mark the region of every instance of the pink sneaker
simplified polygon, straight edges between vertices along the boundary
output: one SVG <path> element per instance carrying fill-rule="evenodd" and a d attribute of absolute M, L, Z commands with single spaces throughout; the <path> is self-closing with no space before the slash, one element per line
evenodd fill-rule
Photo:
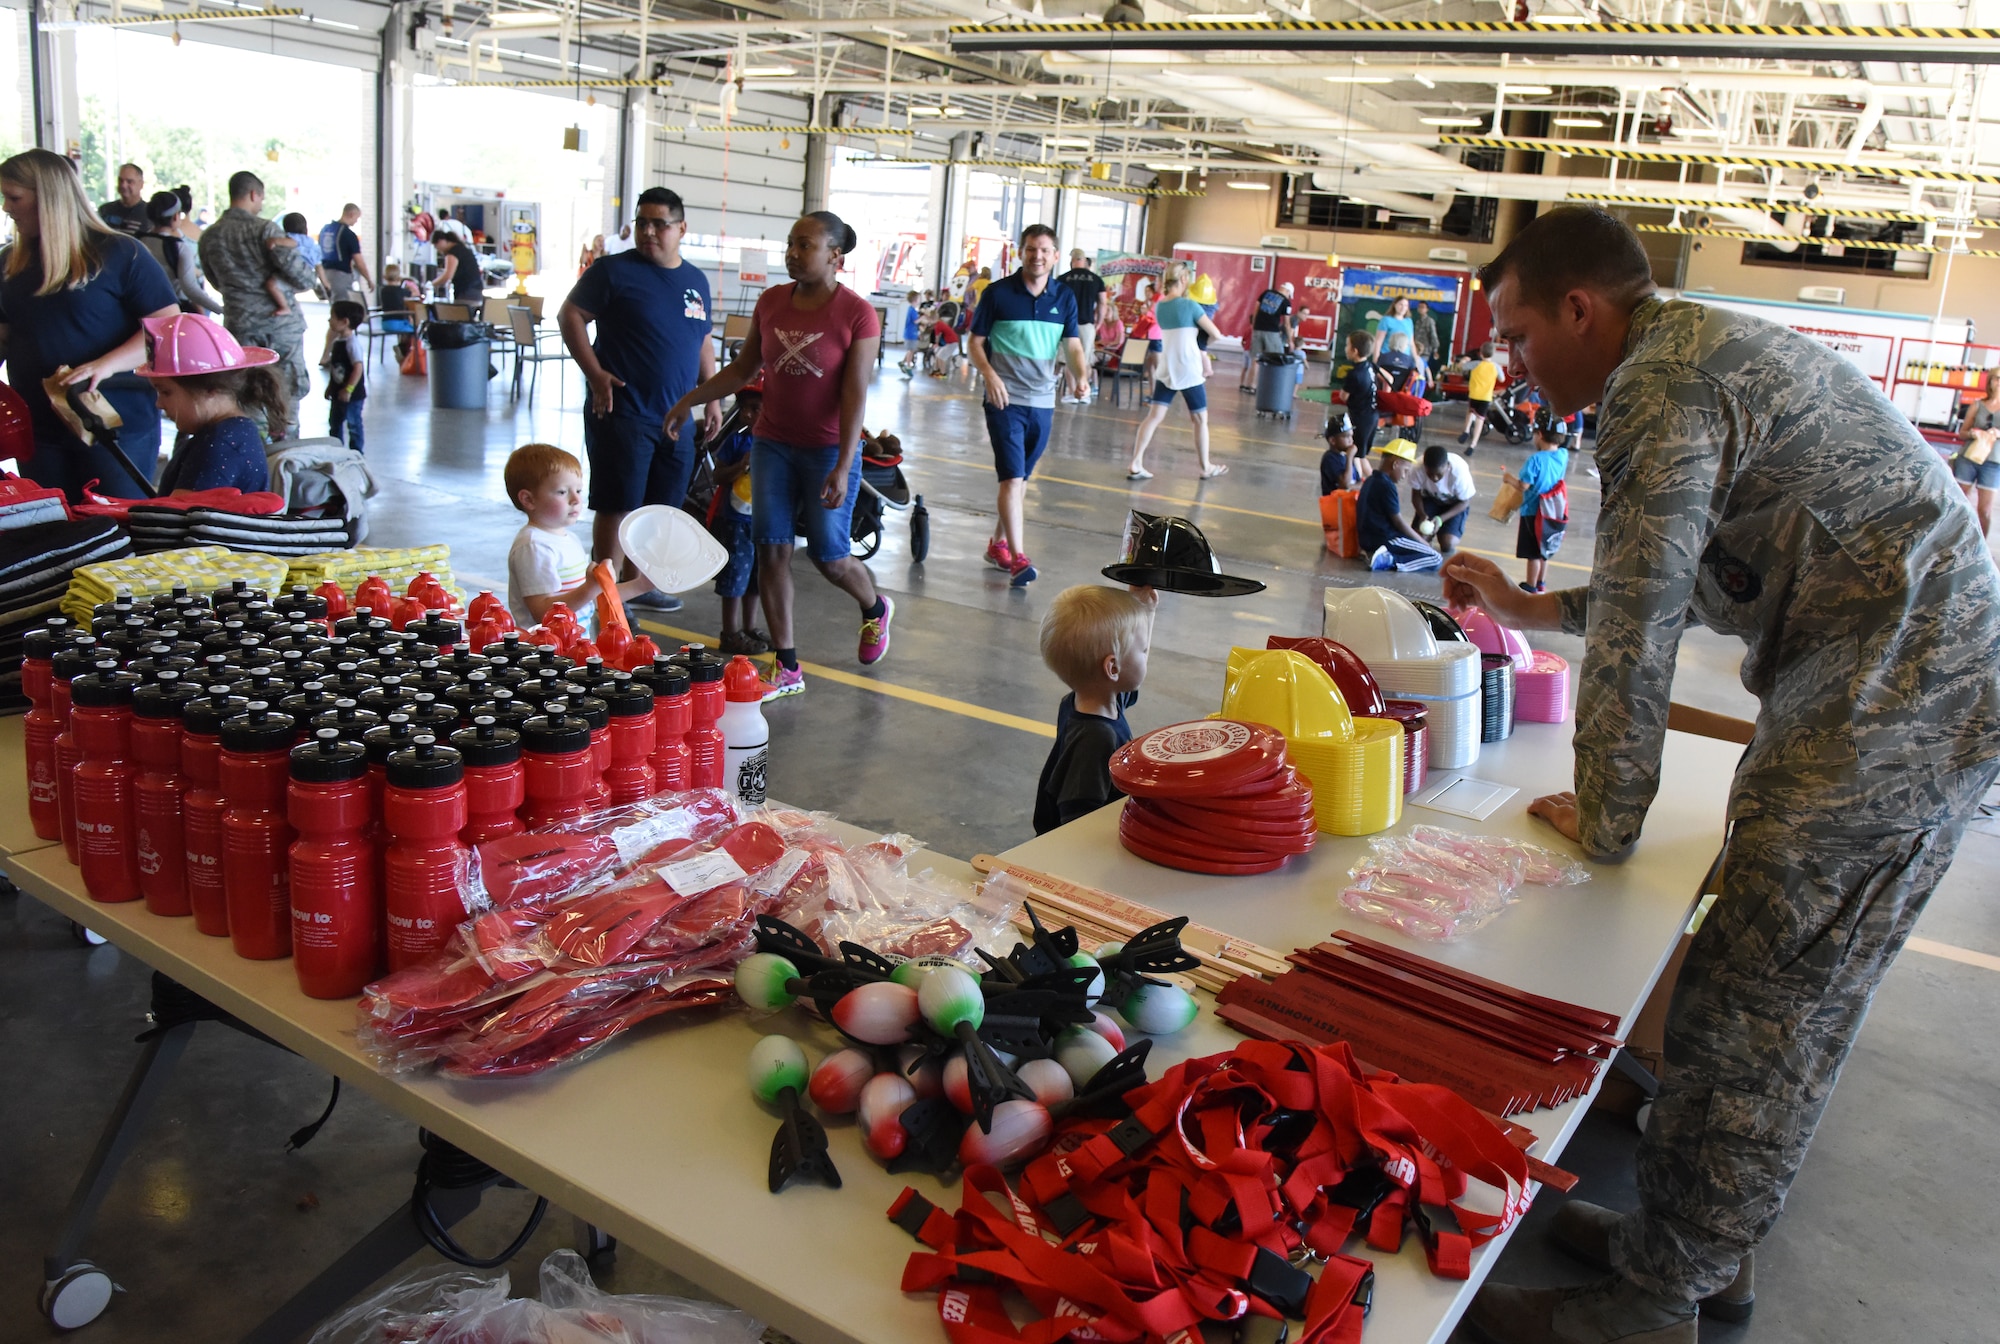
<path fill-rule="evenodd" d="M 1038 572 L 1028 556 L 1024 554 L 1018 554 L 1013 557 L 1009 568 L 1011 576 L 1011 587 L 1024 587 L 1038 578 Z"/>
<path fill-rule="evenodd" d="M 762 702 L 767 703 L 776 699 L 803 693 L 805 686 L 802 670 L 798 668 L 787 668 L 778 663 L 774 679 L 765 685 L 761 697 Z"/>
<path fill-rule="evenodd" d="M 859 661 L 864 665 L 871 665 L 879 661 L 889 649 L 891 640 L 891 626 L 894 610 L 894 604 L 887 594 L 880 594 L 885 608 L 880 617 L 864 619 L 861 626 L 858 655 Z"/>
<path fill-rule="evenodd" d="M 990 540 L 985 552 L 985 562 L 1001 571 L 1010 571 L 1012 567 L 1012 554 L 1008 544 L 1004 539 Z"/>

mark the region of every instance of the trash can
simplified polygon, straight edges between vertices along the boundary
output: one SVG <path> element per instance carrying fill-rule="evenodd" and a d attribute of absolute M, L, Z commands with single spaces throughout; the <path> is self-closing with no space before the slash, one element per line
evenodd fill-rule
<path fill-rule="evenodd" d="M 1303 376 L 1304 357 L 1302 352 L 1293 351 L 1280 353 L 1267 353 L 1258 357 L 1255 400 L 1256 412 L 1260 418 L 1266 415 L 1290 419 L 1297 387 Z"/>
<path fill-rule="evenodd" d="M 487 403 L 487 384 L 491 374 L 491 347 L 487 327 L 479 322 L 435 322 L 426 323 L 423 334 L 428 350 L 431 403 L 434 408 L 483 410 Z"/>

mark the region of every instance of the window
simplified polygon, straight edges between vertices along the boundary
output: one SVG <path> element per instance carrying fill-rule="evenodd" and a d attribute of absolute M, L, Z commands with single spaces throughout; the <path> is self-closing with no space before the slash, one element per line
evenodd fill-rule
<path fill-rule="evenodd" d="M 1823 244 L 1801 244 L 1795 251 L 1786 252 L 1770 244 L 1748 241 L 1742 246 L 1742 264 L 1820 272 L 1884 274 L 1913 279 L 1928 279 L 1932 254 L 1900 251 L 1883 248 L 1845 246 L 1835 241 Z"/>
<path fill-rule="evenodd" d="M 1351 232 L 1375 232 L 1396 233 L 1480 243 L 1491 242 L 1497 210 L 1496 199 L 1457 195 L 1434 228 L 1426 216 L 1405 214 L 1335 193 L 1314 190 L 1309 176 L 1287 175 L 1283 180 L 1278 221 L 1284 225 Z"/>

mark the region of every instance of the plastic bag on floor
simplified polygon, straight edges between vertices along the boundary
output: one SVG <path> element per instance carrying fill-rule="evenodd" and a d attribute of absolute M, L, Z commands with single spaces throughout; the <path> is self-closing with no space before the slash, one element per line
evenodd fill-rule
<path fill-rule="evenodd" d="M 553 1252 L 540 1265 L 540 1299 L 509 1297 L 509 1276 L 488 1277 L 459 1267 L 418 1270 L 323 1324 L 308 1344 L 596 1344 L 756 1344 L 764 1328 L 745 1314 L 723 1305 L 665 1296 L 608 1294 L 595 1285 L 581 1256 L 567 1249 Z"/>
<path fill-rule="evenodd" d="M 1448 941 L 1483 926 L 1513 901 L 1521 885 L 1564 886 L 1590 880 L 1586 867 L 1546 848 L 1498 836 L 1466 834 L 1439 827 L 1418 825 L 1405 834 L 1377 836 L 1370 841 L 1368 854 L 1349 872 L 1350 882 L 1339 898 L 1347 910 L 1419 939 Z"/>

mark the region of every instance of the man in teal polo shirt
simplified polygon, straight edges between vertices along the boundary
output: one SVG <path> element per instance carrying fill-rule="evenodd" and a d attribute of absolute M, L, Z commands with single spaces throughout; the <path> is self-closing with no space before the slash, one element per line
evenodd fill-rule
<path fill-rule="evenodd" d="M 1026 482 L 1049 439 L 1058 387 L 1067 366 L 1068 392 L 1082 397 L 1088 381 L 1074 296 L 1067 287 L 1050 282 L 1059 247 L 1053 229 L 1036 223 L 1022 231 L 1019 271 L 987 285 L 975 314 L 968 343 L 969 357 L 985 382 L 984 410 L 998 478 L 998 520 L 985 555 L 989 563 L 1010 574 L 1013 586 L 1023 587 L 1038 575 L 1023 546 L 1023 505 Z"/>

